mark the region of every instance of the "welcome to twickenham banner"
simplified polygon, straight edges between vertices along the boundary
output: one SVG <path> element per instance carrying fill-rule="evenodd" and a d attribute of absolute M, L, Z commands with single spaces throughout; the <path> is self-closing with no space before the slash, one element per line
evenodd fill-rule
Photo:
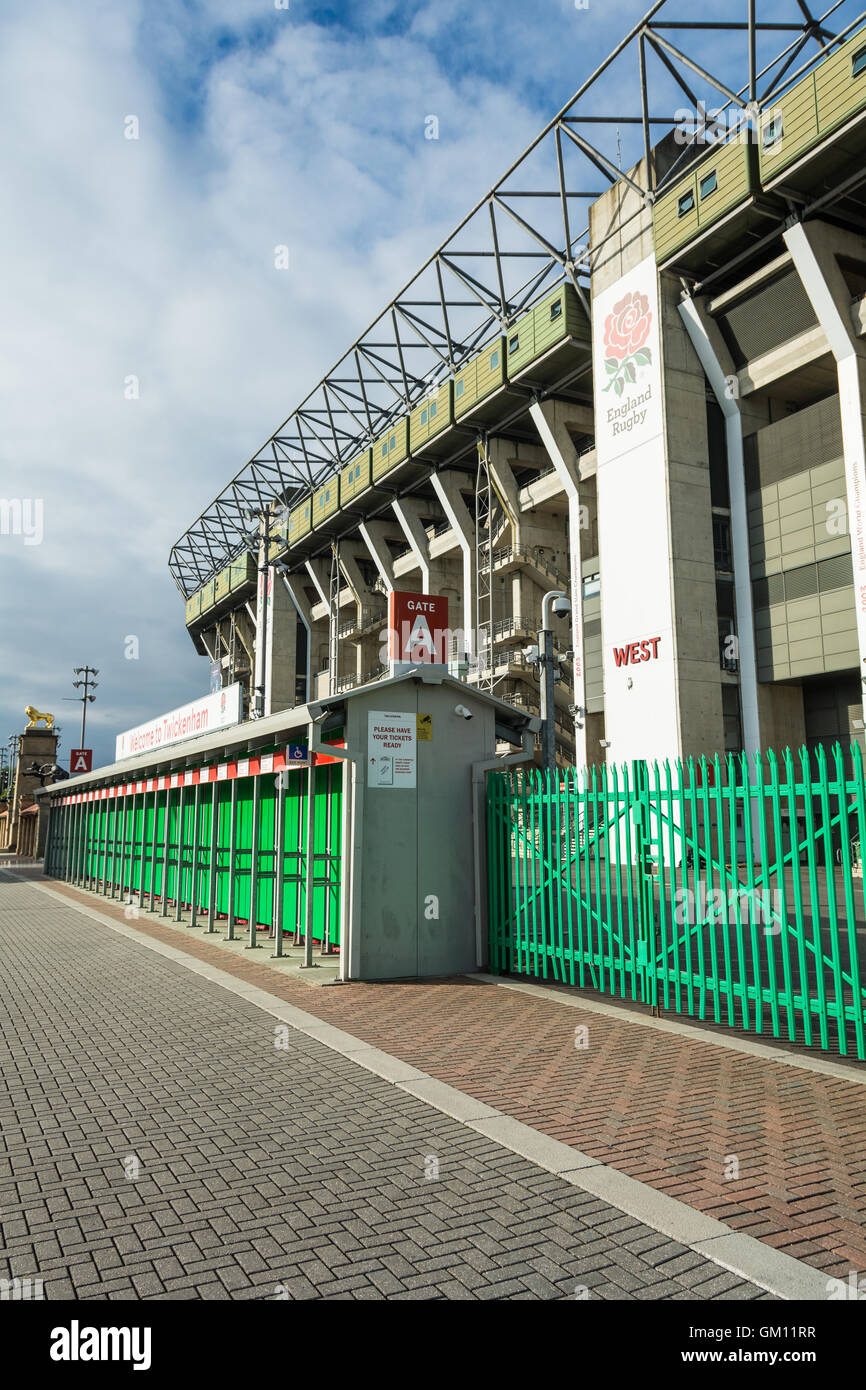
<path fill-rule="evenodd" d="M 205 735 L 240 722 L 242 709 L 242 686 L 238 683 L 228 688 L 208 695 L 118 735 L 116 739 L 116 761 L 155 751 L 188 738 Z"/>

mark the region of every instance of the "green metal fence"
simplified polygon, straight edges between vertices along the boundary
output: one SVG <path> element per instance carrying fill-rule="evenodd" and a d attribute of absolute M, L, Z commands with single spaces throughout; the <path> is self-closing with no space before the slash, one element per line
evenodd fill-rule
<path fill-rule="evenodd" d="M 163 778 L 52 799 L 45 863 L 45 873 L 128 903 L 180 919 L 188 913 L 190 925 L 227 922 L 230 935 L 239 926 L 306 935 L 308 877 L 312 883 L 312 940 L 325 952 L 339 947 L 342 873 L 342 763 L 333 762 L 315 766 L 312 826 L 312 861 L 308 864 L 308 768 L 298 767 L 218 779 L 215 768 L 196 771 L 194 784 L 186 785 L 183 777 Z"/>
<path fill-rule="evenodd" d="M 755 756 L 585 772 L 521 770 L 491 774 L 488 783 L 488 854 L 491 969 L 590 989 L 657 1008 L 866 1060 L 866 1003 L 860 959 L 866 956 L 866 918 L 860 848 L 866 841 L 866 799 L 861 749 L 855 745 L 847 755 L 839 749 Z"/>

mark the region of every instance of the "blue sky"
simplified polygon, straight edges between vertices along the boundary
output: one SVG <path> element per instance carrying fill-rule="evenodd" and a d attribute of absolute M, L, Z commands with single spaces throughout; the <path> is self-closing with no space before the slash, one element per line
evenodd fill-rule
<path fill-rule="evenodd" d="M 29 546 L 22 535 L 0 535 L 1 742 L 23 727 L 25 703 L 55 712 L 63 728 L 63 757 L 78 741 L 71 668 L 89 662 L 102 672 L 88 723 L 97 763 L 112 760 L 115 733 L 205 692 L 209 673 L 185 636 L 182 603 L 166 566 L 170 546 L 529 142 L 647 7 L 632 0 L 592 0 L 585 11 L 569 0 L 354 0 L 326 5 L 296 0 L 279 10 L 272 0 L 125 0 L 46 0 L 0 10 L 0 89 L 5 137 L 0 148 L 0 245 L 5 283 L 0 329 L 0 496 L 42 501 L 45 539 Z M 273 250 L 288 244 L 292 269 L 275 272 Z M 440 118 L 440 140 L 424 141 L 428 114 Z M 125 659 L 131 636 L 138 638 L 138 660 Z M 137 121 L 138 139 L 124 138 L 130 116 Z"/>

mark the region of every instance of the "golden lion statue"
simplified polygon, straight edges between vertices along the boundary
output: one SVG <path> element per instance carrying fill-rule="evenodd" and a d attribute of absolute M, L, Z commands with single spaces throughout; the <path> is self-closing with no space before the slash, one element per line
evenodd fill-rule
<path fill-rule="evenodd" d="M 33 705 L 28 705 L 24 711 L 27 716 L 29 721 L 26 727 L 27 730 L 34 728 L 41 722 L 45 723 L 47 730 L 53 731 L 54 725 L 54 716 L 50 713 L 40 713 Z"/>

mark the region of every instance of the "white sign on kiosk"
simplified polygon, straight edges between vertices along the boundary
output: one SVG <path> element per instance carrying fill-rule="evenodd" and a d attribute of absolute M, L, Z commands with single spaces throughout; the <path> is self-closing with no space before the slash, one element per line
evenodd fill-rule
<path fill-rule="evenodd" d="M 417 713 L 368 711 L 367 785 L 373 788 L 414 788 L 416 784 L 417 760 L 416 738 L 417 730 Z"/>
<path fill-rule="evenodd" d="M 208 695 L 118 735 L 116 739 L 116 762 L 137 755 L 160 750 L 164 747 L 193 737 L 202 736 L 239 723 L 242 711 L 242 686 L 238 683 L 228 688 Z"/>

